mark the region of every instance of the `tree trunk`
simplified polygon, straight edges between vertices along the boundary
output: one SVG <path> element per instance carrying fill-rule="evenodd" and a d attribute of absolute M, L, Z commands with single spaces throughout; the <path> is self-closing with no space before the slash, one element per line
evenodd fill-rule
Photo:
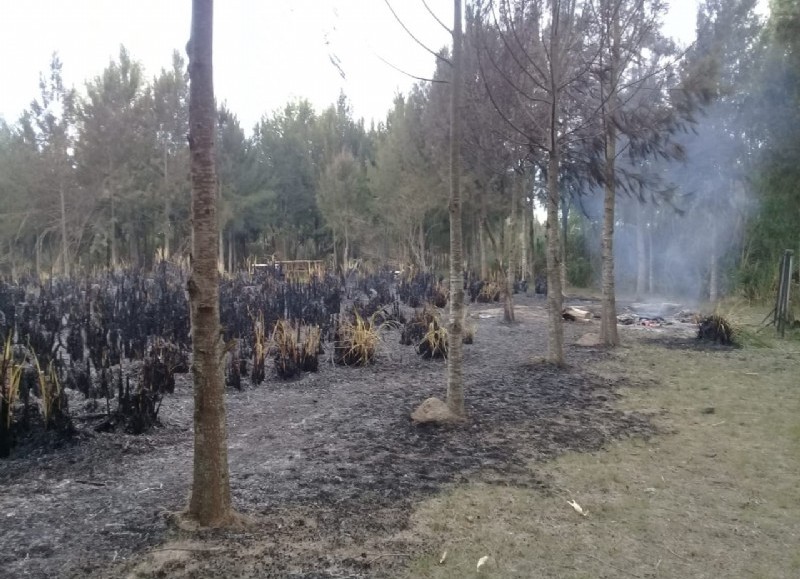
<path fill-rule="evenodd" d="M 450 195 L 449 210 L 450 232 L 450 316 L 448 332 L 447 389 L 447 405 L 454 414 L 463 416 L 465 412 L 464 403 L 463 364 L 463 347 L 464 299 L 462 253 L 463 246 L 462 231 L 462 214 L 460 182 L 461 176 L 460 142 L 461 136 L 461 123 L 462 45 L 462 9 L 461 0 L 454 0 L 453 51 L 452 55 L 453 71 L 451 90 L 450 131 Z"/>
<path fill-rule="evenodd" d="M 510 214 L 508 219 L 507 228 L 506 242 L 507 260 L 505 281 L 504 302 L 504 321 L 509 322 L 515 322 L 513 295 L 516 269 L 514 256 L 517 238 L 515 224 L 516 226 L 516 216 L 519 193 L 522 188 L 522 182 L 523 178 L 522 174 L 515 174 L 515 182 L 512 187 Z"/>
<path fill-rule="evenodd" d="M 528 205 L 526 192 L 523 188 L 523 195 L 521 201 L 521 215 L 519 237 L 520 259 L 520 265 L 519 269 L 520 275 L 520 280 L 529 280 L 528 271 Z"/>
<path fill-rule="evenodd" d="M 559 157 L 558 146 L 555 136 L 555 124 L 552 129 L 552 138 L 553 148 L 550 152 L 550 158 L 548 164 L 548 188 L 546 234 L 547 252 L 547 280 L 548 326 L 548 361 L 557 365 L 564 365 L 563 340 L 563 323 L 562 319 L 563 297 L 561 282 L 559 227 L 558 226 L 559 191 L 558 187 Z"/>
<path fill-rule="evenodd" d="M 218 234 L 217 232 L 218 243 L 217 266 L 220 274 L 225 274 L 225 265 L 224 238 L 224 233 L 222 229 L 217 225 Z"/>
<path fill-rule="evenodd" d="M 170 232 L 171 226 L 170 219 L 171 207 L 168 186 L 168 155 L 167 140 L 165 136 L 164 143 L 164 225 L 163 260 L 168 260 L 170 256 Z"/>
<path fill-rule="evenodd" d="M 547 174 L 547 277 L 548 289 L 547 293 L 548 311 L 548 362 L 564 366 L 562 309 L 563 299 L 560 271 L 560 251 L 558 218 L 559 198 L 560 144 L 558 134 L 558 124 L 560 120 L 559 102 L 560 96 L 560 59 L 562 55 L 559 49 L 559 2 L 551 2 L 550 72 L 549 87 L 551 100 L 548 121 L 549 143 L 549 154 Z"/>
<path fill-rule="evenodd" d="M 654 292 L 654 265 L 653 252 L 654 254 L 653 245 L 653 230 L 652 225 L 648 230 L 648 294 L 652 296 Z"/>
<path fill-rule="evenodd" d="M 111 214 L 110 223 L 110 266 L 112 270 L 115 270 L 117 266 L 117 255 L 116 232 L 116 223 L 115 206 L 113 189 L 109 190 L 110 204 L 110 210 Z"/>
<path fill-rule="evenodd" d="M 611 52 L 608 75 L 609 81 L 607 100 L 604 106 L 605 140 L 605 179 L 604 218 L 602 236 L 602 294 L 601 339 L 604 345 L 611 347 L 618 345 L 617 319 L 616 315 L 613 242 L 615 213 L 616 183 L 615 163 L 616 157 L 616 129 L 613 118 L 613 108 L 616 102 L 619 58 L 619 14 L 616 6 L 612 15 L 610 40 Z"/>
<path fill-rule="evenodd" d="M 637 257 L 636 299 L 639 300 L 645 295 L 646 291 L 647 261 L 645 237 L 645 230 L 646 226 L 644 212 L 641 204 L 637 203 L 636 207 L 637 211 L 636 239 Z"/>
<path fill-rule="evenodd" d="M 344 232 L 343 262 L 343 269 L 346 275 L 349 271 L 350 267 L 349 245 L 349 233 L 346 225 L 345 227 Z"/>
<path fill-rule="evenodd" d="M 190 109 L 190 136 L 192 194 L 192 220 L 194 235 L 192 270 L 187 286 L 190 298 L 193 353 L 194 403 L 194 458 L 192 491 L 187 515 L 203 526 L 223 526 L 233 522 L 229 479 L 222 351 L 219 315 L 219 274 L 217 268 L 218 246 L 217 183 L 215 174 L 214 147 L 215 109 L 212 72 L 213 0 L 193 0 L 191 36 L 189 45 Z"/>
<path fill-rule="evenodd" d="M 711 243 L 709 261 L 710 274 L 709 277 L 709 300 L 713 305 L 718 299 L 718 261 L 716 237 L 716 229 L 713 219 L 710 227 Z"/>
<path fill-rule="evenodd" d="M 606 159 L 607 182 L 605 186 L 604 207 L 604 216 L 602 236 L 602 295 L 601 338 L 605 346 L 613 347 L 618 344 L 617 321 L 616 317 L 615 296 L 614 262 L 613 249 L 615 198 L 614 167 L 614 158 L 616 154 L 615 129 L 611 126 L 607 126 Z"/>
<path fill-rule="evenodd" d="M 62 253 L 63 273 L 65 277 L 70 278 L 70 262 L 67 229 L 65 203 L 65 195 L 63 183 L 60 181 L 59 186 L 61 232 L 62 242 Z"/>
<path fill-rule="evenodd" d="M 480 280 L 487 281 L 489 277 L 489 271 L 487 254 L 486 237 L 485 229 L 487 220 L 486 191 L 482 191 L 481 196 L 480 221 L 479 230 L 480 252 Z"/>
<path fill-rule="evenodd" d="M 569 204 L 566 198 L 561 198 L 561 234 L 560 238 L 561 244 L 561 263 L 560 272 L 561 278 L 562 296 L 566 291 L 568 279 L 567 278 L 567 254 L 568 232 Z"/>
<path fill-rule="evenodd" d="M 228 252 L 227 271 L 232 274 L 234 270 L 234 258 L 235 244 L 235 240 L 232 228 L 228 232 Z"/>

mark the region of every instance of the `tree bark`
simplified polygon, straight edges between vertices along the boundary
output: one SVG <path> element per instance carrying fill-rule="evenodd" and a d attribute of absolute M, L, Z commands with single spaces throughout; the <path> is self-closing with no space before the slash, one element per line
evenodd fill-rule
<path fill-rule="evenodd" d="M 560 238 L 561 254 L 561 264 L 560 268 L 562 296 L 566 290 L 568 281 L 567 276 L 567 254 L 568 232 L 569 204 L 566 198 L 562 197 L 561 200 L 561 234 Z"/>
<path fill-rule="evenodd" d="M 562 308 L 563 298 L 560 271 L 560 252 L 558 214 L 560 194 L 559 187 L 560 155 L 560 144 L 558 135 L 560 87 L 560 59 L 562 55 L 558 46 L 560 42 L 559 33 L 559 2 L 551 2 L 550 68 L 549 89 L 551 99 L 548 122 L 549 142 L 549 154 L 547 174 L 547 244 L 546 259 L 547 263 L 548 341 L 548 362 L 558 365 L 564 365 Z"/>
<path fill-rule="evenodd" d="M 505 275 L 504 308 L 504 321 L 510 323 L 515 321 L 515 317 L 513 297 L 516 267 L 515 262 L 515 253 L 517 237 L 516 232 L 516 214 L 519 194 L 522 188 L 522 182 L 523 176 L 520 172 L 515 175 L 515 182 L 512 187 L 510 214 L 508 219 L 506 240 L 507 262 Z"/>
<path fill-rule="evenodd" d="M 463 351 L 464 298 L 462 252 L 463 248 L 462 227 L 462 207 L 460 183 L 461 177 L 461 167 L 460 150 L 461 128 L 462 53 L 462 7 L 461 0 L 454 0 L 453 52 L 452 56 L 453 70 L 451 89 L 450 132 L 450 195 L 449 210 L 450 232 L 450 315 L 448 335 L 447 386 L 447 404 L 450 411 L 459 416 L 464 416 Z"/>
<path fill-rule="evenodd" d="M 486 238 L 485 229 L 487 225 L 487 219 L 486 192 L 484 189 L 481 193 L 480 220 L 479 230 L 480 250 L 480 277 L 482 281 L 487 281 L 489 277 L 489 270 L 487 254 Z"/>
<path fill-rule="evenodd" d="M 70 278 L 70 261 L 66 218 L 65 199 L 65 195 L 63 182 L 59 182 L 60 213 L 62 245 L 62 253 L 63 273 L 65 277 Z"/>
<path fill-rule="evenodd" d="M 520 258 L 520 277 L 523 281 L 529 279 L 528 270 L 528 208 L 527 195 L 525 189 L 523 189 L 521 203 L 521 215 L 519 236 Z"/>
<path fill-rule="evenodd" d="M 171 229 L 170 216 L 171 210 L 170 197 L 168 187 L 168 155 L 167 140 L 165 136 L 164 143 L 164 216 L 164 228 L 163 259 L 168 260 L 170 256 L 170 237 Z"/>
<path fill-rule="evenodd" d="M 644 211 L 641 205 L 637 203 L 636 207 L 637 213 L 636 236 L 637 260 L 636 297 L 637 301 L 645 295 L 646 291 L 647 261 L 645 235 L 645 229 L 646 225 L 645 220 Z"/>
<path fill-rule="evenodd" d="M 227 439 L 219 307 L 217 184 L 214 156 L 214 142 L 215 110 L 212 69 L 213 0 L 193 0 L 191 37 L 189 46 L 190 108 L 190 132 L 189 139 L 191 158 L 193 244 L 191 273 L 187 286 L 190 298 L 193 353 L 194 403 L 194 457 L 193 480 L 188 516 L 203 526 L 219 527 L 230 524 L 234 518 L 231 502 L 227 450 Z"/>
<path fill-rule="evenodd" d="M 653 245 L 653 227 L 651 226 L 648 230 L 647 242 L 648 248 L 648 294 L 653 296 L 654 290 L 654 265 L 653 252 L 654 254 Z"/>
<path fill-rule="evenodd" d="M 109 190 L 110 204 L 110 215 L 111 213 L 110 222 L 110 266 L 112 270 L 115 270 L 117 266 L 117 255 L 116 232 L 116 223 L 115 206 L 113 188 Z"/>
<path fill-rule="evenodd" d="M 615 169 L 617 133 L 613 118 L 617 92 L 617 79 L 619 63 L 619 21 L 618 6 L 615 7 L 611 16 L 610 29 L 610 58 L 608 76 L 609 80 L 607 98 L 604 108 L 605 140 L 605 179 L 604 216 L 602 236 L 602 293 L 601 338 L 604 345 L 611 347 L 618 345 L 617 319 L 616 315 L 613 242 L 615 213 L 616 187 L 616 174 Z"/>

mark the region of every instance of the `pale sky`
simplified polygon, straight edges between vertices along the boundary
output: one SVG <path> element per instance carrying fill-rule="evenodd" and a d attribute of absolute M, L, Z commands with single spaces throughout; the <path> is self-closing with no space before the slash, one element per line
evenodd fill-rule
<path fill-rule="evenodd" d="M 214 51 L 215 90 L 218 101 L 226 101 L 248 132 L 265 113 L 270 114 L 293 98 L 307 97 L 318 111 L 335 102 L 341 89 L 349 97 L 356 118 L 383 120 L 397 91 L 406 92 L 414 81 L 381 61 L 379 56 L 409 73 L 428 78 L 435 68 L 434 58 L 410 38 L 393 17 L 384 0 L 216 0 Z M 65 83 L 83 93 L 86 81 L 98 75 L 118 53 L 123 43 L 133 58 L 143 64 L 147 78 L 155 77 L 162 67 L 169 67 L 174 48 L 184 54 L 190 26 L 191 0 L 0 0 L 0 115 L 12 124 L 38 94 L 38 75 L 47 69 L 52 52 L 57 51 L 62 61 Z M 389 0 L 393 8 L 416 36 L 434 51 L 449 43 L 449 34 L 430 16 L 421 0 Z M 667 29 L 684 43 L 693 40 L 697 0 L 672 0 Z M 452 23 L 452 0 L 427 0 L 427 5 L 450 27 Z M 332 54 L 338 57 L 346 77 L 342 78 L 330 59 Z"/>

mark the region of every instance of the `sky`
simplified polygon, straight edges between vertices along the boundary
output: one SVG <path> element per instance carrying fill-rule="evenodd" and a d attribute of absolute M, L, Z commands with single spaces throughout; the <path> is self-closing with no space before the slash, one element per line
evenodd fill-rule
<path fill-rule="evenodd" d="M 216 97 L 237 115 L 248 132 L 263 116 L 281 108 L 291 99 L 307 98 L 318 111 L 335 102 L 341 90 L 348 96 L 355 118 L 383 120 L 397 92 L 406 92 L 415 81 L 392 68 L 389 64 L 415 76 L 430 77 L 435 67 L 434 56 L 418 45 L 400 26 L 384 0 L 219 0 L 215 2 L 214 72 Z M 39 73 L 46 70 L 54 51 L 60 55 L 65 83 L 83 93 L 86 81 L 98 76 L 124 45 L 132 57 L 143 65 L 147 77 L 155 77 L 161 69 L 170 66 L 173 49 L 184 53 L 191 21 L 191 0 L 25 0 L 0 0 L 0 83 L 0 117 L 13 124 L 38 93 Z M 449 35 L 427 10 L 423 0 L 389 0 L 389 4 L 415 36 L 434 51 L 449 44 Z M 666 25 L 669 33 L 685 43 L 693 39 L 697 0 L 671 0 Z M 450 27 L 452 23 L 452 0 L 425 0 L 435 15 Z M 338 58 L 338 68 L 330 59 Z"/>

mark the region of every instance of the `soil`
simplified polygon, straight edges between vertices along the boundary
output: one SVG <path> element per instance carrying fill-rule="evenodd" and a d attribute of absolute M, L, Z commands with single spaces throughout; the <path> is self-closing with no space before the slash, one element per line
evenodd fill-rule
<path fill-rule="evenodd" d="M 607 354 L 601 349 L 572 346 L 581 335 L 599 329 L 599 321 L 566 323 L 567 368 L 557 368 L 537 360 L 547 352 L 547 322 L 544 298 L 516 296 L 517 323 L 505 324 L 498 305 L 470 305 L 470 317 L 477 327 L 475 344 L 465 346 L 465 377 L 468 424 L 449 427 L 411 426 L 409 412 L 430 395 L 444 398 L 445 362 L 420 358 L 411 346 L 399 345 L 399 330 L 387 330 L 377 362 L 367 368 L 346 368 L 323 362 L 319 371 L 287 383 L 273 377 L 260 386 L 227 392 L 231 483 L 235 508 L 250 520 L 242 530 L 187 534 L 177 529 L 172 515 L 187 503 L 192 465 L 192 395 L 189 375 L 178 376 L 175 394 L 165 397 L 160 414 L 161 426 L 144 436 L 94 432 L 84 427 L 74 442 L 63 447 L 34 450 L 23 446 L 0 464 L 0 577 L 109 577 L 134 576 L 239 577 L 367 577 L 394 576 L 406 557 L 425 548 L 403 533 L 414 502 L 461 481 L 477 479 L 497 484 L 548 488 L 548 481 L 529 468 L 530 461 L 543 461 L 569 450 L 593 451 L 620 437 L 651 435 L 654 430 L 647 417 L 614 409 L 615 389 L 627 381 L 598 378 L 586 369 Z M 172 551 L 180 554 L 148 571 L 139 566 L 146 552 Z M 188 540 L 182 547 L 151 549 L 171 541 Z"/>

